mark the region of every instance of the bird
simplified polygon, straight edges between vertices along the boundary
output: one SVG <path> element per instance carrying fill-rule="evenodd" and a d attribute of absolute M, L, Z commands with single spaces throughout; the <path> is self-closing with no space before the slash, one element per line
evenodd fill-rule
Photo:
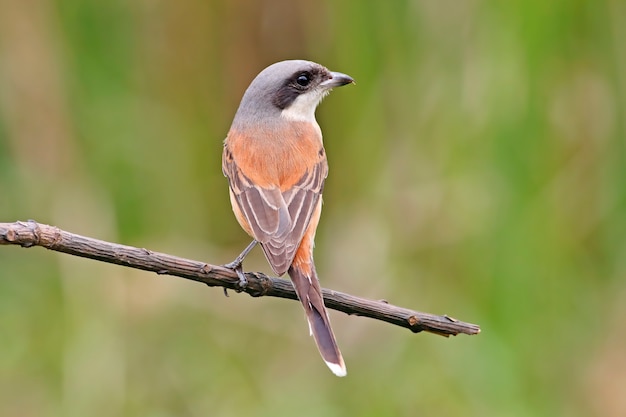
<path fill-rule="evenodd" d="M 315 111 L 318 105 L 333 88 L 355 83 L 353 78 L 343 73 L 331 71 L 319 64 L 305 60 L 287 60 L 275 63 L 262 70 L 252 81 L 243 96 L 225 140 L 222 158 L 222 170 L 228 180 L 231 205 L 240 226 L 254 239 L 235 260 L 225 265 L 237 273 L 241 289 L 247 284 L 242 265 L 244 258 L 256 244 L 260 245 L 271 268 L 279 276 L 288 274 L 304 309 L 310 332 L 316 343 L 322 358 L 336 376 L 346 376 L 346 367 L 330 323 L 313 259 L 314 239 L 321 213 L 323 186 L 329 170 L 320 127 L 315 118 Z"/>

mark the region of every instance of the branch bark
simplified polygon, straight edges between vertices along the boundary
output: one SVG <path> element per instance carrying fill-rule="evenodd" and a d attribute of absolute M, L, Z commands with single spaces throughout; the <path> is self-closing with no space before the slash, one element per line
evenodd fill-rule
<path fill-rule="evenodd" d="M 245 273 L 248 280 L 247 288 L 239 289 L 239 280 L 235 272 L 225 267 L 182 258 L 149 250 L 107 242 L 67 232 L 55 227 L 30 220 L 26 222 L 0 223 L 0 245 L 18 245 L 24 247 L 42 246 L 50 250 L 123 266 L 154 272 L 160 275 L 171 275 L 200 282 L 212 287 L 221 287 L 239 292 L 245 292 L 254 297 L 269 296 L 297 300 L 296 295 L 290 280 L 269 277 L 262 273 L 252 272 Z M 392 305 L 383 300 L 376 301 L 354 296 L 333 290 L 323 289 L 324 300 L 327 307 L 347 314 L 368 317 L 407 328 L 416 333 L 425 331 L 445 336 L 461 334 L 475 335 L 480 332 L 479 326 L 457 320 L 446 315 L 440 316 L 416 311 Z"/>

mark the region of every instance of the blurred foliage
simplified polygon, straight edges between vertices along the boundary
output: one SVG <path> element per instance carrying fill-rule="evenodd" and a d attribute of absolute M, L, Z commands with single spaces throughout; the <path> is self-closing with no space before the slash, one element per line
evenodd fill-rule
<path fill-rule="evenodd" d="M 317 110 L 331 164 L 315 257 L 324 286 L 431 312 L 445 313 L 483 326 L 480 336 L 448 339 L 410 332 L 368 320 L 331 313 L 349 371 L 347 379 L 334 378 L 319 358 L 297 303 L 230 295 L 189 282 L 34 249 L 0 247 L 0 415 L 15 416 L 294 416 L 626 416 L 626 330 L 622 323 L 626 313 L 626 3 L 617 0 L 495 1 L 167 1 L 1 0 L 0 9 L 0 222 L 33 219 L 81 234 L 216 263 L 228 262 L 249 242 L 231 212 L 220 164 L 221 144 L 245 87 L 262 68 L 280 59 L 307 58 L 353 76 L 358 84 L 335 91 Z M 259 250 L 246 261 L 246 269 L 269 271 Z"/>

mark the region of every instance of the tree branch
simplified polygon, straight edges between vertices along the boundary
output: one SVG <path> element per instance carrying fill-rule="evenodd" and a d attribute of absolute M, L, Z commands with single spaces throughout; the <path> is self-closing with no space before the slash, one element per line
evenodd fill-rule
<path fill-rule="evenodd" d="M 0 223 L 0 245 L 19 245 L 23 247 L 41 246 L 51 250 L 123 266 L 154 272 L 160 275 L 171 275 L 200 282 L 212 287 L 218 286 L 240 292 L 239 280 L 235 272 L 224 267 L 186 259 L 145 249 L 111 243 L 70 233 L 54 227 L 30 220 L 26 222 Z M 447 316 L 439 316 L 398 307 L 383 301 L 374 301 L 327 289 L 323 289 L 324 300 L 327 307 L 351 315 L 365 316 L 407 328 L 416 333 L 426 331 L 445 336 L 461 334 L 475 335 L 480 332 L 479 326 L 462 322 Z M 296 295 L 290 280 L 269 277 L 264 274 L 248 272 L 246 276 L 248 280 L 247 286 L 243 291 L 254 297 L 268 296 L 297 300 Z"/>

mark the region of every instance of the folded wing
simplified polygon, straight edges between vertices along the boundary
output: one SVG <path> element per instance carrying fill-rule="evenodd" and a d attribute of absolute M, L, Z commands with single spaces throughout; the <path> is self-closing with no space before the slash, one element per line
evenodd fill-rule
<path fill-rule="evenodd" d="M 317 162 L 303 173 L 301 177 L 293 184 L 277 184 L 263 187 L 253 184 L 225 149 L 225 154 L 223 160 L 223 170 L 228 179 L 234 199 L 247 221 L 255 239 L 260 242 L 273 271 L 279 275 L 285 274 L 291 264 L 312 216 L 314 210 L 320 199 L 328 169 L 326 161 L 322 154 Z"/>

